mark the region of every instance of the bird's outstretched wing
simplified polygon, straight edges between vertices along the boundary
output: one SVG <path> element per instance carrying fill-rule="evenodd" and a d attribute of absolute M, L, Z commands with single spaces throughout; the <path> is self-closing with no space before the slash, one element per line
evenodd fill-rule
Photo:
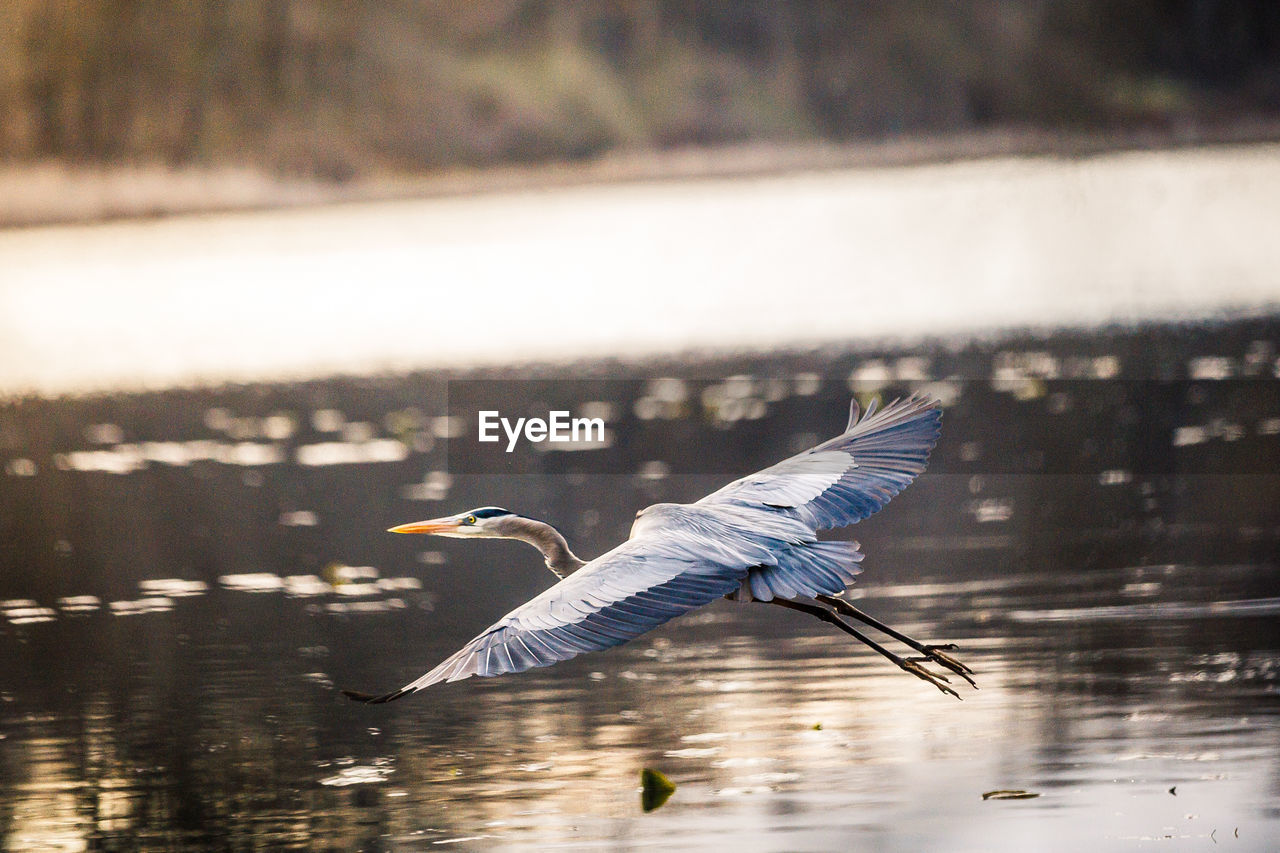
<path fill-rule="evenodd" d="M 940 434 L 941 413 L 938 402 L 922 395 L 896 401 L 877 412 L 874 402 L 860 419 L 856 400 L 852 403 L 849 423 L 844 433 L 811 449 L 730 484 L 698 501 L 697 505 L 727 504 L 769 509 L 795 519 L 816 530 L 840 527 L 860 521 L 879 510 L 925 469 L 928 456 Z"/>
<path fill-rule="evenodd" d="M 384 696 L 344 691 L 349 698 L 372 703 L 388 702 L 437 683 L 475 676 L 493 676 L 548 665 L 586 652 L 606 649 L 626 642 L 675 617 L 706 604 L 739 588 L 750 566 L 773 559 L 767 546 L 743 536 L 726 535 L 723 528 L 713 532 L 679 518 L 652 526 L 645 532 L 593 561 L 513 611 L 420 678 Z"/>
<path fill-rule="evenodd" d="M 877 412 L 872 405 L 860 420 L 855 402 L 846 432 L 812 449 L 729 485 L 692 505 L 662 504 L 649 508 L 630 540 L 598 558 L 507 615 L 428 673 L 399 689 L 380 696 L 343 691 L 350 698 L 373 703 L 388 702 L 440 682 L 518 672 L 624 643 L 667 621 L 741 588 L 749 575 L 752 594 L 761 599 L 838 593 L 856 576 L 861 555 L 855 543 L 816 542 L 815 530 L 851 524 L 876 512 L 921 472 L 939 433 L 940 412 L 932 399 L 915 397 Z"/>

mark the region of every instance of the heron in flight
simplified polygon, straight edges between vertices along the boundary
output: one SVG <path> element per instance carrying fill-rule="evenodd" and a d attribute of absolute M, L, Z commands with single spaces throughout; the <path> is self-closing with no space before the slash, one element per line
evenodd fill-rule
<path fill-rule="evenodd" d="M 840 435 L 766 469 L 736 481 L 692 504 L 659 503 L 638 512 L 628 541 L 590 561 L 580 560 L 553 526 L 497 507 L 482 507 L 451 516 L 396 526 L 390 531 L 464 538 L 504 538 L 525 541 L 538 549 L 559 582 L 511 612 L 423 676 L 394 691 L 380 695 L 343 691 L 349 698 L 370 703 L 386 703 L 439 683 L 518 672 L 620 645 L 680 615 L 724 597 L 741 602 L 762 602 L 809 614 L 849 634 L 904 670 L 959 699 L 946 674 L 925 667 L 930 662 L 974 684 L 972 670 L 949 654 L 955 646 L 924 644 L 869 616 L 839 597 L 860 573 L 863 556 L 856 541 L 819 541 L 816 531 L 852 525 L 878 511 L 925 469 L 928 456 L 939 436 L 941 415 L 937 401 L 916 395 L 878 410 L 873 402 L 862 417 L 855 399 L 846 430 Z M 862 622 L 913 650 L 918 656 L 904 659 L 840 617 Z"/>

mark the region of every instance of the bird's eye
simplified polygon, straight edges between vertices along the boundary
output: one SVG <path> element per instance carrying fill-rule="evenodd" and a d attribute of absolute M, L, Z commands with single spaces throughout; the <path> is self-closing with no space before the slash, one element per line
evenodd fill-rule
<path fill-rule="evenodd" d="M 476 522 L 476 518 L 473 514 L 465 519 L 465 523 L 469 525 L 474 525 Z"/>

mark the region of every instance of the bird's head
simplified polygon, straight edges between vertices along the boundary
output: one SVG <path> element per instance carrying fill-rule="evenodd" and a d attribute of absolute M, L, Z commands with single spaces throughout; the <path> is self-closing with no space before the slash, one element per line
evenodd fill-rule
<path fill-rule="evenodd" d="M 510 522 L 520 517 L 504 508 L 490 506 L 477 508 L 451 516 L 405 524 L 390 528 L 388 532 L 401 533 L 428 534 L 458 538 L 511 538 Z"/>

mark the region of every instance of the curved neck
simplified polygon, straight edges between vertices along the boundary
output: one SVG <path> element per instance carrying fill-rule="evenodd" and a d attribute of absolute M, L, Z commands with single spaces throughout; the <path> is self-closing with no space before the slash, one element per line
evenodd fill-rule
<path fill-rule="evenodd" d="M 561 579 L 585 565 L 585 561 L 581 560 L 570 550 L 564 537 L 552 526 L 543 522 L 519 516 L 507 520 L 503 534 L 504 536 L 526 542 L 537 548 L 543 554 L 547 567 Z"/>

